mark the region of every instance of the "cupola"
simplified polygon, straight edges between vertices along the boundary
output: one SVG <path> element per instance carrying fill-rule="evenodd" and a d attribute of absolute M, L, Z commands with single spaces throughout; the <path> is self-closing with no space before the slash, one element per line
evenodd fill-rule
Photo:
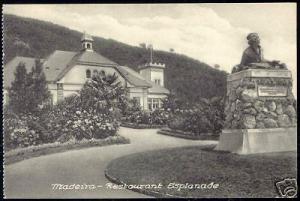
<path fill-rule="evenodd" d="M 92 36 L 88 34 L 85 32 L 84 32 L 81 38 L 82 48 L 82 50 L 87 51 L 93 51 L 93 49 L 92 44 L 93 40 Z"/>

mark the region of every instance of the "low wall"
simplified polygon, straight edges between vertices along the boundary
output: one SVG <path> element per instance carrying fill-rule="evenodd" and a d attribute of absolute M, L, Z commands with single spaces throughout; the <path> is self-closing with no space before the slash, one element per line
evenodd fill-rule
<path fill-rule="evenodd" d="M 145 124 L 141 124 L 126 122 L 122 122 L 121 125 L 123 127 L 125 127 L 137 129 L 152 129 L 150 128 L 154 129 L 166 127 L 166 125 L 155 125 Z"/>
<path fill-rule="evenodd" d="M 194 135 L 193 133 L 187 132 L 182 131 L 168 128 L 164 128 L 160 130 L 156 133 L 161 134 L 176 137 L 187 139 L 194 140 L 217 140 L 219 139 L 219 135 L 210 133 L 204 133 L 198 136 L 199 135 Z"/>

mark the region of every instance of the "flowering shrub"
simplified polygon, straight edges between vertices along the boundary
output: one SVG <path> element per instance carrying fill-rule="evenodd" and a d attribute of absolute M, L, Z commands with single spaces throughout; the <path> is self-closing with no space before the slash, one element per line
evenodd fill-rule
<path fill-rule="evenodd" d="M 223 110 L 223 98 L 213 98 L 212 100 L 202 99 L 200 103 L 190 109 L 176 109 L 171 115 L 168 121 L 168 127 L 172 129 L 180 130 L 190 132 L 196 135 L 200 135 L 203 133 L 219 133 L 222 129 L 225 116 Z"/>
<path fill-rule="evenodd" d="M 159 125 L 166 125 L 169 116 L 169 112 L 163 110 L 147 111 L 143 111 L 139 110 L 127 115 L 123 118 L 123 121 L 133 123 L 140 124 Z"/>
<path fill-rule="evenodd" d="M 28 123 L 30 120 L 35 119 L 35 117 L 31 115 L 26 115 L 18 116 L 13 113 L 10 111 L 5 109 L 4 112 L 4 117 L 5 117 L 3 122 L 4 126 L 4 136 L 5 150 L 8 150 L 13 149 L 19 147 L 25 147 L 33 145 L 37 145 L 42 143 L 41 134 L 42 133 L 38 132 L 31 127 Z"/>
<path fill-rule="evenodd" d="M 71 140 L 96 139 L 101 139 L 116 135 L 116 133 L 119 127 L 120 114 L 120 110 L 126 106 L 126 92 L 117 79 L 116 75 L 107 75 L 102 74 L 94 77 L 84 85 L 79 95 L 75 95 L 67 98 L 55 106 L 46 109 L 34 115 L 30 114 L 20 114 L 16 115 L 8 110 L 5 111 L 4 117 L 5 142 L 6 148 L 11 149 L 19 147 L 24 147 L 48 143 L 59 142 L 63 143 Z"/>

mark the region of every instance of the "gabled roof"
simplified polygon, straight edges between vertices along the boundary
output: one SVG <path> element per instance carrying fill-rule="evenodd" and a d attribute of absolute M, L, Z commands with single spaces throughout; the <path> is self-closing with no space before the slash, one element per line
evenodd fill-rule
<path fill-rule="evenodd" d="M 131 84 L 137 87 L 151 87 L 151 84 L 146 81 L 140 74 L 128 67 L 124 66 L 116 66 L 116 68 L 123 77 Z"/>
<path fill-rule="evenodd" d="M 160 94 L 168 94 L 169 90 L 150 81 L 148 81 L 137 72 L 130 68 L 125 66 L 120 66 L 106 58 L 95 52 L 89 51 L 82 51 L 77 53 L 69 51 L 63 51 L 55 50 L 49 57 L 44 60 L 43 66 L 47 82 L 53 82 L 57 81 L 63 77 L 74 65 L 78 64 L 93 65 L 110 66 L 116 69 L 121 75 L 126 80 L 133 86 L 138 87 L 149 88 L 149 93 Z M 35 64 L 35 58 L 25 57 L 16 57 L 6 64 L 4 68 L 4 87 L 6 88 L 11 86 L 11 83 L 14 79 L 14 73 L 19 63 L 21 62 L 25 63 L 25 67 L 29 73 Z"/>
<path fill-rule="evenodd" d="M 55 81 L 62 71 L 64 71 L 64 70 L 71 61 L 73 57 L 77 54 L 76 52 L 55 50 L 48 58 L 47 58 L 43 64 L 44 71 L 46 76 L 46 80 L 50 82 Z"/>
<path fill-rule="evenodd" d="M 8 88 L 11 87 L 11 83 L 15 78 L 14 72 L 15 74 L 16 69 L 20 62 L 23 62 L 25 65 L 25 67 L 28 73 L 29 72 L 31 71 L 33 66 L 35 66 L 35 58 L 27 57 L 16 56 L 9 62 L 5 65 L 3 70 L 4 80 L 4 88 Z"/>
<path fill-rule="evenodd" d="M 76 61 L 79 63 L 96 64 L 112 65 L 116 65 L 118 64 L 101 55 L 96 52 L 92 51 L 82 51 L 78 53 Z"/>
<path fill-rule="evenodd" d="M 71 68 L 77 64 L 88 65 L 93 65 L 97 66 L 98 65 L 105 66 L 109 66 L 113 67 L 117 65 L 116 63 L 93 51 L 81 51 L 79 52 L 74 54 L 74 55 L 70 60 L 60 72 L 55 79 L 55 81 L 57 81 L 64 77 L 64 76 Z"/>
<path fill-rule="evenodd" d="M 148 81 L 138 73 L 132 69 L 128 67 L 124 66 L 116 66 L 117 69 L 126 80 L 131 84 L 137 87 L 147 87 L 149 92 L 149 93 L 156 94 L 169 94 L 169 90 L 159 85 L 158 85 L 151 81 Z"/>

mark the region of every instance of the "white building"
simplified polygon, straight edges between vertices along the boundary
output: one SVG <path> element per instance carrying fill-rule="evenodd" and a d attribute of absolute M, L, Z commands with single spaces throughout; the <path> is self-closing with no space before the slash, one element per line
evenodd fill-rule
<path fill-rule="evenodd" d="M 114 62 L 106 58 L 93 50 L 93 41 L 92 37 L 84 33 L 81 39 L 82 46 L 82 50 L 79 52 L 64 51 L 56 50 L 46 58 L 42 60 L 44 71 L 48 84 L 48 88 L 51 93 L 51 100 L 53 104 L 55 104 L 70 95 L 78 92 L 86 81 L 92 77 L 93 73 L 104 71 L 107 74 L 111 74 L 116 73 L 123 86 L 129 88 L 129 97 L 137 100 L 141 107 L 145 110 L 153 110 L 161 107 L 162 101 L 170 92 L 164 87 L 164 74 L 165 64 L 151 62 L 139 67 L 139 73 L 130 68 L 125 66 L 121 66 Z M 14 73 L 19 63 L 22 62 L 26 65 L 27 72 L 31 71 L 32 66 L 35 65 L 35 58 L 23 57 L 18 56 L 14 58 L 4 66 L 4 102 L 8 101 L 7 93 L 14 78 Z"/>

